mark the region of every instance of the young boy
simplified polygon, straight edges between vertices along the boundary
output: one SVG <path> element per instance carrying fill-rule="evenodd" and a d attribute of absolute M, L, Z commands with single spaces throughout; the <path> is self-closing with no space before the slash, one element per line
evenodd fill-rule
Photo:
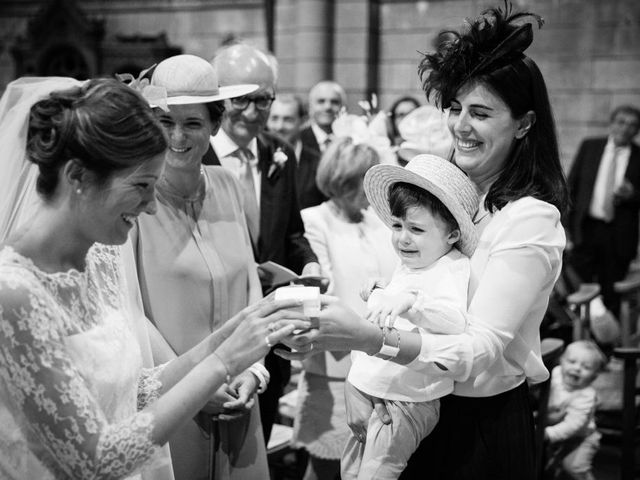
<path fill-rule="evenodd" d="M 369 318 L 382 327 L 382 347 L 376 357 L 352 351 L 352 365 L 346 386 L 347 409 L 368 420 L 355 426 L 344 450 L 341 467 L 342 479 L 396 479 L 404 469 L 409 458 L 423 438 L 431 432 L 439 417 L 439 398 L 453 391 L 453 381 L 440 375 L 441 371 L 437 366 L 428 372 L 418 372 L 391 361 L 399 352 L 398 329 L 411 330 L 418 328 L 434 334 L 461 334 L 466 327 L 467 290 L 470 272 L 469 259 L 478 241 L 472 219 L 478 207 L 478 197 L 474 186 L 454 164 L 434 155 L 419 155 L 405 166 L 379 165 L 368 170 L 364 183 L 365 192 L 375 211 L 392 230 L 392 242 L 401 262 L 389 284 L 382 288 L 377 284 L 365 295 L 368 299 Z M 391 423 L 385 426 L 373 411 L 374 399 L 382 399 L 391 417 Z"/>
<path fill-rule="evenodd" d="M 599 447 L 600 434 L 595 429 L 594 415 L 596 404 L 596 391 L 591 385 L 606 363 L 606 358 L 594 342 L 581 340 L 569 344 L 561 357 L 560 364 L 553 369 L 552 373 L 548 409 L 548 425 L 545 429 L 545 438 L 549 444 L 549 459 L 547 469 L 554 473 L 562 469 L 574 479 L 592 479 L 592 460 Z"/>

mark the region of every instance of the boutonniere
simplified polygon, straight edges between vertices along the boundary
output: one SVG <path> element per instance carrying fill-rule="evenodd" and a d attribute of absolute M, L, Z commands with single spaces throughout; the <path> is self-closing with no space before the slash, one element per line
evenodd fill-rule
<path fill-rule="evenodd" d="M 279 146 L 274 153 L 272 158 L 272 162 L 268 171 L 267 178 L 271 178 L 276 172 L 282 170 L 284 166 L 288 160 L 288 157 Z"/>

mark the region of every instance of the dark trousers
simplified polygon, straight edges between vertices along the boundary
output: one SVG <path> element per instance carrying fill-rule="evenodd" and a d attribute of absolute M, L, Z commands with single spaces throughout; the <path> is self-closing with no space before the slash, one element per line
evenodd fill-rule
<path fill-rule="evenodd" d="M 449 395 L 441 399 L 440 419 L 433 432 L 423 440 L 401 476 L 401 480 L 535 480 L 535 451 L 534 426 L 529 399 L 528 388 L 526 382 L 516 388 L 495 396 L 476 398 Z"/>
<path fill-rule="evenodd" d="M 272 349 L 265 358 L 265 367 L 268 371 L 270 375 L 270 381 L 266 389 L 259 397 L 259 405 L 263 431 L 266 444 L 268 442 L 272 428 L 278 416 L 279 399 L 283 395 L 284 390 L 290 379 L 291 371 L 290 362 L 274 354 Z M 282 345 L 278 345 L 278 348 L 286 348 Z"/>
<path fill-rule="evenodd" d="M 575 246 L 569 257 L 569 262 L 584 282 L 597 282 L 600 286 L 603 299 L 605 306 L 617 316 L 619 315 L 620 300 L 614 289 L 614 283 L 622 279 L 626 276 L 630 263 L 634 259 L 621 255 L 616 246 L 614 230 L 611 224 L 588 216 L 583 222 L 581 243 Z"/>

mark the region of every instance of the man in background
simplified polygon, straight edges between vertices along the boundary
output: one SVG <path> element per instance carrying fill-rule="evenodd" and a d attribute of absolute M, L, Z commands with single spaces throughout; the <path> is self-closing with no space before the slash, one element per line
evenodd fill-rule
<path fill-rule="evenodd" d="M 343 107 L 346 106 L 346 93 L 342 86 L 336 82 L 327 80 L 318 83 L 309 91 L 309 105 L 310 125 L 306 128 L 302 130 L 300 136 L 303 144 L 309 148 L 321 153 L 324 152 L 329 144 L 333 139 L 332 124 Z"/>
<path fill-rule="evenodd" d="M 240 84 L 257 84 L 260 88 L 248 95 L 225 101 L 225 110 L 219 132 L 211 140 L 211 148 L 202 160 L 204 164 L 222 165 L 236 175 L 242 187 L 244 198 L 244 209 L 257 263 L 273 261 L 286 267 L 299 274 L 310 275 L 319 275 L 320 269 L 317 259 L 304 235 L 304 227 L 300 215 L 295 184 L 295 153 L 286 142 L 264 131 L 276 90 L 276 71 L 273 59 L 257 48 L 243 44 L 236 44 L 222 50 L 212 61 L 221 86 Z M 267 389 L 260 396 L 260 409 L 265 439 L 267 443 L 278 412 L 278 401 L 290 377 L 290 363 L 270 351 L 265 360 L 265 365 L 271 376 Z"/>
<path fill-rule="evenodd" d="M 267 125 L 269 131 L 278 135 L 287 141 L 293 147 L 297 161 L 296 184 L 300 209 L 318 205 L 327 199 L 321 192 L 316 185 L 316 173 L 321 154 L 314 149 L 304 144 L 300 138 L 301 128 L 306 118 L 306 114 L 302 100 L 296 95 L 279 95 L 272 104 Z"/>
<path fill-rule="evenodd" d="M 622 105 L 613 110 L 610 119 L 609 136 L 586 139 L 581 144 L 572 166 L 568 179 L 572 203 L 568 223 L 569 235 L 572 246 L 570 262 L 584 282 L 596 281 L 600 284 L 605 306 L 615 314 L 619 314 L 619 299 L 614 290 L 614 283 L 625 278 L 631 261 L 637 256 L 640 201 L 640 149 L 633 139 L 640 129 L 640 110 L 632 106 Z"/>

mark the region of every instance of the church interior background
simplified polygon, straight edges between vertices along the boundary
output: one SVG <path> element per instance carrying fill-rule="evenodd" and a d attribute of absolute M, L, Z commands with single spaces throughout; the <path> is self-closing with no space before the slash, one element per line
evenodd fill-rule
<path fill-rule="evenodd" d="M 434 37 L 439 30 L 458 26 L 463 18 L 476 15 L 489 6 L 501 4 L 500 0 L 80 0 L 0 0 L 0 91 L 12 80 L 23 75 L 66 75 L 78 78 L 127 72 L 135 74 L 168 56 L 180 53 L 190 53 L 211 59 L 222 45 L 237 40 L 247 41 L 273 52 L 279 60 L 279 91 L 305 96 L 311 86 L 321 79 L 334 79 L 346 87 L 350 112 L 361 113 L 357 103 L 376 92 L 384 109 L 398 96 L 408 94 L 423 99 L 416 71 L 421 52 L 429 51 Z M 536 12 L 544 17 L 545 23 L 528 52 L 538 63 L 547 81 L 555 111 L 564 165 L 568 165 L 581 138 L 604 133 L 611 108 L 621 103 L 640 105 L 640 2 L 632 0 L 512 0 L 516 7 Z"/>

